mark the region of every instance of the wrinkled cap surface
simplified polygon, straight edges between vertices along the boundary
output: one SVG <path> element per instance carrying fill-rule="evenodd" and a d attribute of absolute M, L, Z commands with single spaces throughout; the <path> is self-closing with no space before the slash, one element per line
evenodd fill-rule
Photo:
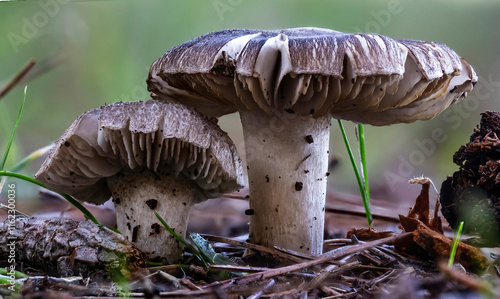
<path fill-rule="evenodd" d="M 167 175 L 183 176 L 187 179 L 194 180 L 198 188 L 196 197 L 198 201 L 242 188 L 244 184 L 241 160 L 232 141 L 215 123 L 193 109 L 177 103 L 168 103 L 160 101 L 143 101 L 139 102 L 120 102 L 90 110 L 80 116 L 58 140 L 36 175 L 36 179 L 55 191 L 69 194 L 80 200 L 96 203 L 102 203 L 109 199 L 111 195 L 106 183 L 107 178 L 116 174 L 123 169 L 135 169 L 139 167 Z"/>
<path fill-rule="evenodd" d="M 432 42 L 392 39 L 378 34 L 350 34 L 321 28 L 295 28 L 272 31 L 246 30 L 227 30 L 206 34 L 172 48 L 152 64 L 147 82 L 153 97 L 159 99 L 167 96 L 197 109 L 207 115 L 216 117 L 237 111 L 246 110 L 270 114 L 277 110 L 285 110 L 290 113 L 311 114 L 315 117 L 327 115 L 337 118 L 375 125 L 410 122 L 432 118 L 452 104 L 464 97 L 477 81 L 477 77 L 472 67 L 445 45 Z"/>

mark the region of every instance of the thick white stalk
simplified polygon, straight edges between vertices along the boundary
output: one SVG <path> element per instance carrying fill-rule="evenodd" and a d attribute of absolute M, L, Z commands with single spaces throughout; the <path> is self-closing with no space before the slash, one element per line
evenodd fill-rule
<path fill-rule="evenodd" d="M 182 245 L 167 231 L 153 213 L 157 212 L 174 231 L 181 236 L 185 238 L 188 217 L 190 209 L 194 203 L 195 187 L 194 183 L 184 178 L 181 173 L 178 177 L 156 173 L 142 168 L 138 170 L 123 171 L 107 180 L 115 205 L 118 230 L 143 251 L 148 253 L 150 258 L 158 257 L 165 258 L 170 264 L 178 261 L 182 254 Z"/>
<path fill-rule="evenodd" d="M 271 116 L 245 111 L 240 111 L 244 135 L 250 194 L 250 208 L 253 212 L 250 225 L 250 242 L 269 246 L 277 246 L 294 250 L 316 256 L 322 253 L 326 188 L 329 148 L 330 117 L 326 116 L 316 119 L 309 116 L 300 116 L 286 112 L 277 112 Z"/>

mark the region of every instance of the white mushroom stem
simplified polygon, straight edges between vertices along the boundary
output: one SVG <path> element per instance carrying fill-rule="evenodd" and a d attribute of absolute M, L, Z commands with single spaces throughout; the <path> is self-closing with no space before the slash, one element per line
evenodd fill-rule
<path fill-rule="evenodd" d="M 316 256 L 322 253 L 326 188 L 329 146 L 330 116 L 325 116 L 315 119 L 310 116 L 301 116 L 286 112 L 275 112 L 272 116 L 259 114 L 247 111 L 240 111 L 245 141 L 250 197 L 250 209 L 254 211 L 251 217 L 249 238 L 251 242 L 271 247 L 276 246 L 286 248 Z"/>
<path fill-rule="evenodd" d="M 190 209 L 194 203 L 195 191 L 196 189 L 194 183 L 183 178 L 182 174 L 177 177 L 172 174 L 168 175 L 155 173 L 147 169 L 140 169 L 123 171 L 107 179 L 108 185 L 112 193 L 113 200 L 115 204 L 118 230 L 143 251 L 148 253 L 150 258 L 158 257 L 165 258 L 170 264 L 178 261 L 182 254 L 182 245 L 167 231 L 154 214 L 156 211 L 174 231 L 181 236 L 185 237 Z"/>

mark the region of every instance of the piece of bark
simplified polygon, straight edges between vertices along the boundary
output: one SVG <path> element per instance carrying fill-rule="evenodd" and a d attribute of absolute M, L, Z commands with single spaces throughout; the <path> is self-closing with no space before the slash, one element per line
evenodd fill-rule
<path fill-rule="evenodd" d="M 394 246 L 400 251 L 410 252 L 413 254 L 417 254 L 414 252 L 423 251 L 430 258 L 436 261 L 445 260 L 449 258 L 453 242 L 453 240 L 435 231 L 428 227 L 422 222 L 420 220 L 407 217 L 400 215 L 401 223 L 406 232 L 413 232 L 411 238 L 401 239 Z M 485 256 L 477 248 L 459 241 L 456 254 L 455 261 L 459 263 L 469 270 L 476 272 L 484 270 L 488 266 L 488 262 Z M 419 256 L 423 256 L 420 252 Z"/>
<path fill-rule="evenodd" d="M 110 279 L 110 271 L 118 271 L 125 276 L 133 273 L 145 265 L 148 256 L 131 243 L 123 236 L 105 227 L 100 228 L 89 220 L 79 222 L 69 219 L 56 219 L 22 218 L 18 217 L 12 227 L 8 219 L 0 225 L 0 261 L 7 261 L 13 248 L 15 252 L 15 261 L 18 265 L 22 262 L 26 266 L 42 270 L 44 274 L 55 276 L 68 276 L 79 275 L 93 279 Z"/>

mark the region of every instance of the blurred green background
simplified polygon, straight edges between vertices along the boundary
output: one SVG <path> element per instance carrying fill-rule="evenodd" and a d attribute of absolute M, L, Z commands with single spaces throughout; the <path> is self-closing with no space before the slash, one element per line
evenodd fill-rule
<path fill-rule="evenodd" d="M 406 181 L 414 176 L 427 175 L 438 185 L 457 168 L 452 163 L 452 154 L 468 139 L 483 110 L 499 110 L 500 74 L 500 1 L 494 0 L 370 1 L 366 0 L 302 1 L 185 0 L 181 1 L 111 1 L 25 0 L 0 3 L 0 87 L 4 84 L 32 58 L 39 62 L 32 74 L 42 73 L 28 82 L 28 95 L 14 150 L 8 165 L 12 165 L 26 154 L 57 139 L 78 115 L 89 109 L 120 100 L 139 100 L 148 98 L 145 81 L 151 63 L 171 47 L 205 33 L 230 28 L 249 28 L 272 29 L 307 26 L 323 27 L 348 32 L 373 32 L 396 38 L 427 40 L 445 43 L 470 62 L 481 80 L 467 99 L 431 121 L 377 128 L 368 126 L 365 130 L 368 146 L 368 167 L 373 197 L 398 199 L 419 192 L 419 187 L 409 187 Z M 332 122 L 331 153 L 341 161 L 329 178 L 329 184 L 338 190 L 353 193 L 358 193 L 353 173 L 336 122 Z M 13 126 L 24 88 L 20 85 L 0 101 L 0 147 L 2 154 Z M 230 134 L 243 154 L 242 134 L 238 116 L 234 114 L 222 118 L 219 125 Z M 19 196 L 32 197 L 35 188 L 26 186 L 18 190 Z M 23 172 L 33 175 L 41 163 L 40 158 Z M 439 140 L 432 140 L 435 129 L 444 134 Z M 348 124 L 351 142 L 355 142 L 353 125 Z"/>

